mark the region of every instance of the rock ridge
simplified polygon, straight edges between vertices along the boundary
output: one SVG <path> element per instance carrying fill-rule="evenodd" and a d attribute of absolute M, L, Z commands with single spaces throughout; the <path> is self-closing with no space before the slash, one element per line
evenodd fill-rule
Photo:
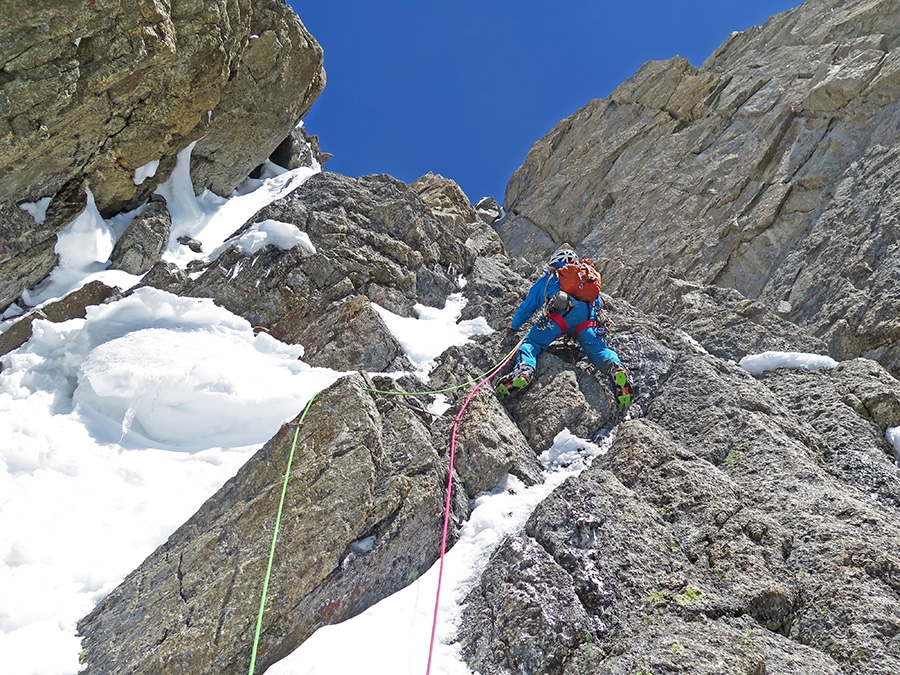
<path fill-rule="evenodd" d="M 565 428 L 583 438 L 608 438 L 610 449 L 578 477 L 570 478 L 537 507 L 524 529 L 501 542 L 465 604 L 458 640 L 468 666 L 482 673 L 692 672 L 889 673 L 898 668 L 892 635 L 900 634 L 900 592 L 895 583 L 900 474 L 884 431 L 900 423 L 900 382 L 876 361 L 860 358 L 820 371 L 777 371 L 755 378 L 735 364 L 745 354 L 775 349 L 820 352 L 824 341 L 740 292 L 645 268 L 640 289 L 626 283 L 621 262 L 601 260 L 609 284 L 603 298 L 614 324 L 609 343 L 621 354 L 634 379 L 638 402 L 623 417 L 610 388 L 579 353 L 560 344 L 541 355 L 537 378 L 522 395 L 503 401 L 482 389 L 460 429 L 453 503 L 453 532 L 469 515 L 471 499 L 511 472 L 527 485 L 543 480 L 539 456 Z M 424 572 L 436 558 L 450 427 L 417 404 L 373 394 L 366 389 L 423 390 L 421 380 L 372 374 L 374 368 L 409 369 L 371 303 L 402 310 L 456 291 L 468 298 L 467 312 L 484 315 L 496 331 L 444 352 L 424 388 L 444 389 L 486 372 L 519 341 L 504 325 L 539 267 L 508 256 L 494 231 L 442 176 L 425 176 L 410 187 L 387 176 L 351 178 L 325 172 L 253 217 L 293 223 L 307 232 L 316 251 L 268 247 L 250 257 L 234 250 L 170 287 L 181 294 L 203 294 L 252 318 L 261 329 L 289 332 L 275 318 L 294 311 L 291 331 L 321 366 L 362 369 L 319 394 L 302 429 L 261 644 L 261 669 L 286 656 L 319 626 L 347 619 Z M 246 662 L 275 503 L 292 428 L 286 426 L 183 526 L 79 624 L 89 673 L 237 672 Z M 333 320 L 342 326 L 330 348 L 308 337 Z M 329 271 L 319 288 L 307 267 L 312 261 Z M 447 393 L 452 419 L 468 392 Z M 349 349 L 342 340 L 367 344 L 375 361 Z M 255 302 L 236 302 L 261 278 Z"/>

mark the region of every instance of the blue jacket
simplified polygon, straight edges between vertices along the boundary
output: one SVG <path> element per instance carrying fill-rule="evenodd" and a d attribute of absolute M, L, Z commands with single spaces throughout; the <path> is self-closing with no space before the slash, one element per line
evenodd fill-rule
<path fill-rule="evenodd" d="M 512 318 L 511 322 L 511 326 L 514 330 L 518 330 L 538 309 L 542 307 L 547 300 L 560 290 L 560 286 L 558 278 L 556 274 L 546 273 L 534 283 L 526 297 L 520 304 Z"/>
<path fill-rule="evenodd" d="M 547 273 L 537 280 L 532 286 L 529 292 L 517 309 L 511 320 L 511 328 L 517 330 L 532 317 L 535 312 L 542 307 L 547 300 L 560 290 L 558 275 Z M 596 320 L 597 316 L 596 310 L 602 306 L 599 298 L 590 306 L 589 318 Z M 573 302 L 579 302 L 572 297 Z"/>

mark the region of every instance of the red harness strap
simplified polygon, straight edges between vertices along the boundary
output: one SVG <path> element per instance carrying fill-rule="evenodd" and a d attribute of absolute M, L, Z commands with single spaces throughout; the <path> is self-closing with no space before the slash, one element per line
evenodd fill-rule
<path fill-rule="evenodd" d="M 556 312 L 548 312 L 546 316 L 557 324 L 561 330 L 563 334 L 567 333 L 568 329 L 567 323 L 562 315 Z"/>
<path fill-rule="evenodd" d="M 574 334 L 576 336 L 582 331 L 588 328 L 593 327 L 598 327 L 599 325 L 597 321 L 592 319 L 589 319 L 577 325 L 575 329 Z"/>

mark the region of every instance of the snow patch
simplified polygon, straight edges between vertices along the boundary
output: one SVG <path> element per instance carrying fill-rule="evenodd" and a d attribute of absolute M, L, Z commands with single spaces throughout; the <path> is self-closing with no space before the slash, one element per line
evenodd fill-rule
<path fill-rule="evenodd" d="M 33 337 L 24 346 L 2 357 L 0 376 L 0 553 L 0 645 L 5 672 L 68 675 L 79 671 L 76 622 L 189 517 L 286 420 L 296 415 L 314 393 L 331 384 L 341 373 L 309 366 L 300 361 L 301 346 L 283 344 L 263 332 L 255 336 L 249 323 L 206 299 L 182 298 L 151 288 L 141 288 L 127 298 L 87 309 L 86 318 L 57 323 L 35 320 Z"/>
<path fill-rule="evenodd" d="M 565 469 L 575 471 L 580 471 L 589 466 L 594 458 L 607 452 L 615 438 L 615 429 L 604 437 L 601 445 L 580 438 L 571 433 L 567 427 L 555 435 L 552 447 L 541 454 L 540 459 L 546 471 L 553 472 Z"/>
<path fill-rule="evenodd" d="M 747 355 L 740 360 L 738 365 L 754 376 L 758 376 L 770 371 L 780 368 L 815 370 L 823 368 L 834 368 L 838 362 L 828 356 L 796 352 L 767 351 L 757 355 Z"/>
<path fill-rule="evenodd" d="M 462 527 L 458 540 L 445 558 L 438 611 L 437 633 L 431 671 L 435 675 L 472 675 L 462 659 L 457 638 L 463 602 L 482 574 L 492 553 L 507 535 L 521 531 L 534 508 L 568 477 L 576 475 L 612 443 L 613 432 L 599 445 L 577 438 L 564 429 L 554 440 L 553 446 L 542 455 L 550 460 L 544 483 L 527 487 L 513 476 L 507 475 L 494 490 L 475 499 L 469 520 Z M 428 571 L 408 587 L 384 599 L 361 614 L 340 624 L 322 627 L 290 655 L 267 670 L 268 675 L 352 675 L 372 671 L 394 675 L 420 675 L 426 668 L 440 565 L 437 561 Z"/>
<path fill-rule="evenodd" d="M 133 179 L 134 185 L 140 185 L 148 178 L 155 176 L 159 166 L 159 160 L 153 160 L 137 168 L 134 173 Z"/>
<path fill-rule="evenodd" d="M 298 360 L 304 349 L 298 345 L 285 345 L 263 332 L 255 336 L 250 323 L 215 305 L 212 300 L 179 297 L 154 288 L 143 288 L 115 303 L 87 308 L 87 319 L 56 324 L 36 321 L 35 338 L 11 358 L 11 365 L 34 354 L 54 357 L 47 366 L 73 384 L 70 407 L 89 417 L 106 441 L 142 446 L 148 445 L 195 452 L 225 444 L 242 445 L 265 441 L 278 426 L 302 408 L 316 386 L 323 388 L 338 378 L 340 372 L 312 368 Z M 24 377 L 18 382 L 26 393 L 45 387 Z M 314 375 L 313 382 L 296 378 L 299 374 Z"/>
<path fill-rule="evenodd" d="M 680 339 L 691 347 L 697 352 L 701 354 L 708 355 L 708 351 L 704 348 L 700 342 L 684 331 L 678 328 L 675 332 Z"/>
<path fill-rule="evenodd" d="M 22 299 L 32 307 L 50 299 L 60 297 L 75 287 L 83 280 L 92 274 L 106 269 L 108 260 L 116 240 L 115 232 L 98 212 L 91 190 L 87 189 L 87 206 L 83 212 L 57 234 L 57 242 L 54 249 L 59 258 L 59 262 L 48 277 L 33 289 L 27 289 L 22 292 Z"/>
<path fill-rule="evenodd" d="M 417 376 L 424 381 L 436 365 L 435 359 L 449 347 L 466 343 L 472 336 L 489 334 L 494 331 L 483 317 L 462 321 L 458 320 L 467 301 L 460 292 L 449 295 L 443 308 L 439 309 L 418 304 L 414 306 L 417 318 L 399 316 L 372 302 L 372 307 L 376 310 L 389 330 L 399 342 L 407 357 L 413 365 Z"/>
<path fill-rule="evenodd" d="M 303 167 L 289 171 L 272 169 L 263 179 L 249 180 L 227 199 L 206 190 L 199 196 L 195 195 L 190 176 L 190 158 L 195 142 L 178 153 L 176 166 L 169 179 L 158 187 L 156 192 L 166 199 L 172 221 L 168 245 L 162 259 L 184 267 L 194 259 L 212 260 L 224 250 L 223 244 L 261 209 L 276 200 L 285 196 L 300 186 L 320 169 Z M 181 245 L 178 240 L 186 237 L 201 242 L 201 251 L 212 251 L 212 254 L 196 253 L 186 246 Z"/>
<path fill-rule="evenodd" d="M 886 441 L 893 446 L 894 450 L 895 461 L 900 467 L 900 427 L 893 427 L 886 430 Z"/>
<path fill-rule="evenodd" d="M 228 246 L 233 245 L 245 256 L 250 256 L 269 244 L 273 245 L 282 250 L 288 250 L 299 244 L 312 255 L 317 252 L 308 235 L 292 224 L 270 219 L 252 225 L 239 236 L 228 240 L 209 256 L 214 259 L 224 251 Z"/>
<path fill-rule="evenodd" d="M 46 211 L 52 199 L 51 197 L 45 197 L 34 202 L 29 202 L 20 204 L 19 207 L 29 213 L 33 218 L 37 224 L 44 224 L 46 217 Z"/>

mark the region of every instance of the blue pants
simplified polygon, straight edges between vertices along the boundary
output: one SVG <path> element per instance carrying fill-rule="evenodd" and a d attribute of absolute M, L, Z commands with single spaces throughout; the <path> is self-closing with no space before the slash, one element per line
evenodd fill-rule
<path fill-rule="evenodd" d="M 594 366 L 609 375 L 614 367 L 621 363 L 618 354 L 606 345 L 604 328 L 589 327 L 582 330 L 575 336 L 575 330 L 580 324 L 595 317 L 592 306 L 583 302 L 575 302 L 573 308 L 563 317 L 567 325 L 568 335 L 574 335 Z M 525 364 L 535 368 L 538 355 L 563 333 L 561 327 L 549 318 L 539 322 L 531 328 L 517 354 L 517 364 Z"/>

